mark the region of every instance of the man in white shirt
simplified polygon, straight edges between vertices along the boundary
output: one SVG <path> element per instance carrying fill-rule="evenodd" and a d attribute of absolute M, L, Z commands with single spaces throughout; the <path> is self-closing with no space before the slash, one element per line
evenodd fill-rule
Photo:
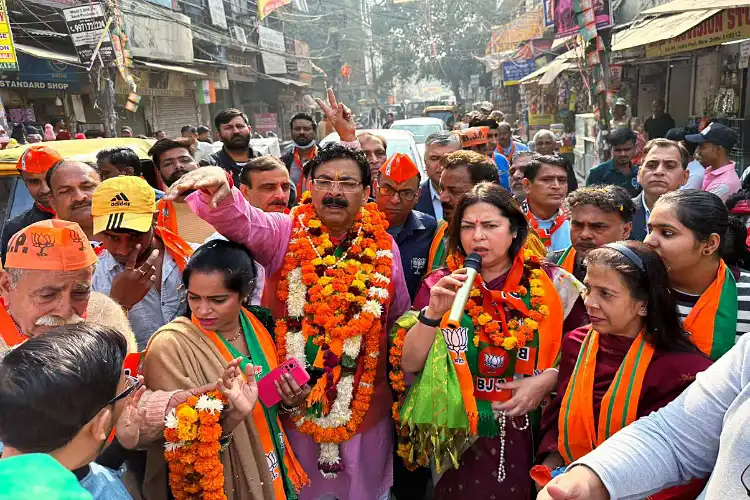
<path fill-rule="evenodd" d="M 687 142 L 685 138 L 686 135 L 698 134 L 698 130 L 693 127 L 682 127 L 680 128 L 674 128 L 669 130 L 666 135 L 666 139 L 678 142 L 686 149 L 689 155 L 689 161 L 687 168 L 689 176 L 687 182 L 679 189 L 701 189 L 705 175 L 705 170 L 699 161 L 694 159 L 694 155 L 698 145 L 694 143 Z"/>
<path fill-rule="evenodd" d="M 461 142 L 459 136 L 446 131 L 434 133 L 427 137 L 425 144 L 425 149 L 424 158 L 428 179 L 423 182 L 420 187 L 421 191 L 418 202 L 414 209 L 432 216 L 439 221 L 443 219 L 443 208 L 440 199 L 440 179 L 443 168 L 440 162 L 444 156 L 461 149 Z"/>

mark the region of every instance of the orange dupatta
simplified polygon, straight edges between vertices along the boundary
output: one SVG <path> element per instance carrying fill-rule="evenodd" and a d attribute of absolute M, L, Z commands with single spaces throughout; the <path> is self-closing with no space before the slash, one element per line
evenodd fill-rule
<path fill-rule="evenodd" d="M 277 417 L 277 424 L 283 435 L 284 454 L 283 459 L 287 475 L 297 492 L 310 481 L 308 477 L 294 454 L 280 420 Z M 278 365 L 278 361 L 275 344 L 266 328 L 253 314 L 243 308 L 242 312 L 251 324 L 270 370 L 274 370 Z M 266 457 L 276 449 L 270 433 L 270 426 L 260 402 L 257 402 L 252 411 L 253 424 L 262 444 Z M 193 315 L 192 319 L 193 325 L 201 331 L 216 347 L 227 362 L 233 361 L 234 357 L 227 348 L 224 342 L 216 332 L 204 329 Z M 285 500 L 287 496 L 284 487 L 284 479 L 280 473 L 273 482 L 275 499 Z"/>
<path fill-rule="evenodd" d="M 576 250 L 571 246 L 562 255 L 556 264 L 569 273 L 572 274 L 574 273 Z"/>
<path fill-rule="evenodd" d="M 192 247 L 174 232 L 164 227 L 157 225 L 155 231 L 162 241 L 181 272 L 183 273 L 189 259 L 193 253 Z"/>
<path fill-rule="evenodd" d="M 430 272 L 436 269 L 443 267 L 446 255 L 446 246 L 444 243 L 444 238 L 449 224 L 445 221 L 440 221 L 432 242 L 429 252 L 427 271 Z"/>
<path fill-rule="evenodd" d="M 636 420 L 638 404 L 646 371 L 654 354 L 654 346 L 645 340 L 645 332 L 641 331 L 633 342 L 614 379 L 601 401 L 598 425 L 594 421 L 594 390 L 596 359 L 599 347 L 599 333 L 591 329 L 584 340 L 570 380 L 562 401 L 558 424 L 559 433 L 558 450 L 567 465 L 589 453 L 612 435 Z"/>
<path fill-rule="evenodd" d="M 157 225 L 168 230 L 174 234 L 178 234 L 178 224 L 173 202 L 162 199 L 157 204 L 158 215 L 157 216 Z"/>

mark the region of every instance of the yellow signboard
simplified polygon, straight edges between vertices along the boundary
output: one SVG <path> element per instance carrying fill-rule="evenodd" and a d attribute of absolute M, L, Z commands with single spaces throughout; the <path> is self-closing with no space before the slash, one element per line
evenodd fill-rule
<path fill-rule="evenodd" d="M 667 56 L 677 53 L 696 50 L 702 48 L 720 45 L 724 43 L 750 38 L 750 7 L 739 7 L 723 10 L 703 21 L 681 35 L 670 39 L 650 44 L 645 48 L 647 57 L 660 56 Z"/>
<path fill-rule="evenodd" d="M 8 13 L 6 6 L 5 0 L 0 0 L 0 72 L 7 71 L 18 71 L 19 68 L 9 22 Z"/>
<path fill-rule="evenodd" d="M 491 39 L 486 51 L 487 55 L 506 51 L 516 49 L 520 42 L 526 42 L 535 39 L 542 38 L 544 34 L 544 11 L 541 8 L 528 11 L 517 18 L 511 23 L 500 26 L 496 26 L 492 28 Z"/>

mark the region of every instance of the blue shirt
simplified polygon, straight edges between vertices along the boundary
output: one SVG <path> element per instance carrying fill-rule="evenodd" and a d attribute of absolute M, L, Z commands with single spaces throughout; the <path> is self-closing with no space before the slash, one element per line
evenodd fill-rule
<path fill-rule="evenodd" d="M 426 273 L 430 247 L 437 227 L 437 220 L 428 214 L 413 210 L 409 215 L 403 225 L 391 228 L 386 231 L 393 237 L 400 250 L 402 264 L 408 291 L 412 301 L 420 287 L 422 279 Z"/>
<path fill-rule="evenodd" d="M 92 494 L 94 500 L 132 500 L 132 496 L 128 492 L 116 472 L 99 464 L 93 462 L 89 464 L 90 469 L 87 475 L 78 481 L 81 486 Z"/>
<path fill-rule="evenodd" d="M 499 178 L 500 185 L 506 189 L 506 190 L 510 190 L 509 177 L 509 163 L 506 157 L 500 153 L 496 150 L 493 154 L 493 158 L 496 165 L 498 169 L 499 174 Z"/>
<path fill-rule="evenodd" d="M 565 222 L 551 235 L 549 251 L 557 251 L 566 249 L 571 246 L 570 231 L 570 224 L 569 220 L 565 220 Z M 557 212 L 550 220 L 542 220 L 533 215 L 533 212 L 532 215 L 536 220 L 540 228 L 548 231 L 552 226 L 557 215 Z"/>
<path fill-rule="evenodd" d="M 443 217 L 443 210 L 442 203 L 440 199 L 440 195 L 435 188 L 432 183 L 433 182 L 428 182 L 430 193 L 430 197 L 435 215 L 436 220 L 441 220 Z M 422 213 L 421 211 L 417 213 Z"/>

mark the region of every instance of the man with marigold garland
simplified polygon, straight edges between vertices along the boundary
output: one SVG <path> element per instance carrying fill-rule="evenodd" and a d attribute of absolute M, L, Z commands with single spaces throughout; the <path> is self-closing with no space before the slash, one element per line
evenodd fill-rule
<path fill-rule="evenodd" d="M 304 364 L 313 377 L 311 392 L 304 404 L 292 409 L 284 423 L 292 448 L 303 467 L 310 473 L 312 484 L 300 492 L 300 500 L 331 496 L 341 499 L 376 500 L 388 497 L 393 477 L 393 425 L 390 415 L 392 400 L 386 377 L 388 327 L 411 306 L 397 245 L 386 231 L 387 222 L 374 204 L 369 204 L 371 173 L 365 156 L 359 151 L 351 111 L 337 100 L 329 89 L 329 106 L 317 101 L 343 141 L 321 149 L 310 163 L 309 174 L 312 190 L 304 194 L 290 216 L 278 213 L 265 213 L 249 205 L 222 169 L 207 167 L 188 174 L 171 186 L 165 197 L 174 198 L 195 189 L 186 199 L 192 210 L 230 240 L 245 244 L 265 268 L 268 277 L 264 302 L 271 306 L 277 320 L 276 345 L 280 361 L 293 358 Z M 311 474 L 317 468 L 322 475 Z M 276 297 L 270 295 L 278 288 Z"/>

